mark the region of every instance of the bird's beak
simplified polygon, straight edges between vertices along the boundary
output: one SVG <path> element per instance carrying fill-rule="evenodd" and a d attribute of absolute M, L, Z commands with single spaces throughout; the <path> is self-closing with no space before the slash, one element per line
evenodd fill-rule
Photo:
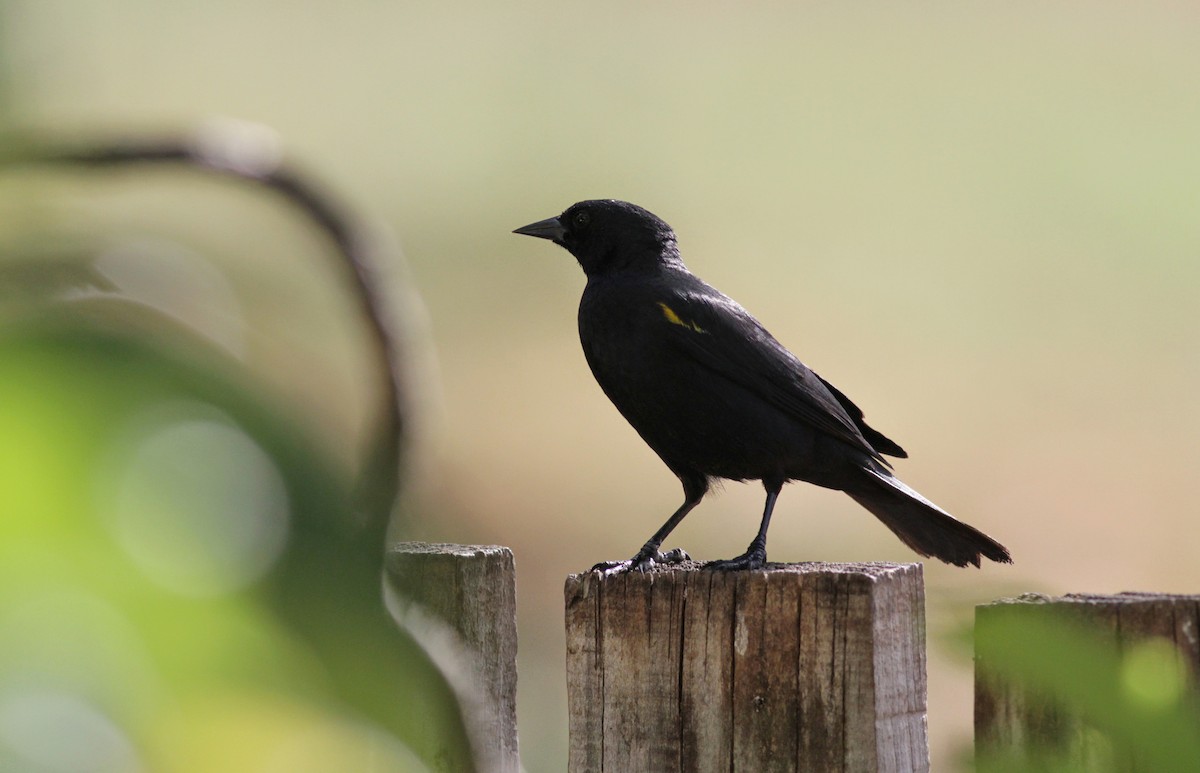
<path fill-rule="evenodd" d="M 561 242 L 562 238 L 565 234 L 565 229 L 557 217 L 543 220 L 515 229 L 512 233 L 547 239 L 557 242 Z"/>

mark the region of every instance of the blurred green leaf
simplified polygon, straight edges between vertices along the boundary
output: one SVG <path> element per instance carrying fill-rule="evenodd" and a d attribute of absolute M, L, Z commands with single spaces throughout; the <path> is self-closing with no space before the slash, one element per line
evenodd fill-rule
<path fill-rule="evenodd" d="M 1086 626 L 1051 605 L 1026 604 L 980 607 L 976 625 L 977 678 L 991 685 L 991 694 L 1004 694 L 1003 707 L 1018 714 L 1002 718 L 1006 739 L 976 737 L 980 771 L 1072 770 L 1119 771 L 1133 769 L 1163 773 L 1195 771 L 1200 755 L 1200 716 L 1194 676 L 1188 673 L 1174 644 L 1163 639 L 1149 639 L 1122 651 L 1113 633 Z M 1001 710 L 995 706 L 985 706 L 986 711 Z"/>
<path fill-rule="evenodd" d="M 458 706 L 448 685 L 422 650 L 386 615 L 381 596 L 383 541 L 353 509 L 352 482 L 307 425 L 228 354 L 157 308 L 109 293 L 79 297 L 71 292 L 92 279 L 61 268 L 79 263 L 23 264 L 0 319 L 0 731 L 0 769 L 34 770 L 106 770 L 221 771 L 259 769 L 268 762 L 290 770 L 470 770 L 470 754 Z"/>

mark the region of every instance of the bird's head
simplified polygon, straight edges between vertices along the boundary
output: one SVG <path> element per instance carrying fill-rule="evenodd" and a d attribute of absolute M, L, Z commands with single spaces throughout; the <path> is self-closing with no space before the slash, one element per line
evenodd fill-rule
<path fill-rule="evenodd" d="M 615 200 L 590 200 L 574 204 L 560 215 L 515 229 L 514 233 L 549 239 L 562 246 L 575 256 L 588 277 L 624 271 L 653 270 L 670 263 L 679 263 L 679 255 L 675 234 L 668 224 L 647 210 L 627 202 Z"/>

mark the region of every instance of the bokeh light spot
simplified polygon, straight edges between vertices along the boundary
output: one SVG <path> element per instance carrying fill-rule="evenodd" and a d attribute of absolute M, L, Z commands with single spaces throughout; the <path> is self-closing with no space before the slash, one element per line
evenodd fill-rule
<path fill-rule="evenodd" d="M 151 580 L 176 593 L 206 597 L 235 590 L 259 578 L 275 562 L 287 538 L 289 515 L 288 496 L 279 471 L 268 454 L 230 418 L 210 406 L 197 403 L 172 403 L 139 416 L 114 454 L 114 463 L 108 467 L 102 507 L 119 543 Z"/>
<path fill-rule="evenodd" d="M 0 769 L 36 773 L 131 773 L 144 769 L 133 746 L 116 724 L 90 704 L 75 695 L 52 690 L 25 689 L 0 692 Z"/>
<path fill-rule="evenodd" d="M 1154 710 L 1168 709 L 1177 704 L 1184 692 L 1186 675 L 1185 670 L 1175 646 L 1166 639 L 1160 637 L 1148 640 L 1131 649 L 1124 657 L 1121 668 L 1121 684 L 1130 700 L 1147 709 Z"/>

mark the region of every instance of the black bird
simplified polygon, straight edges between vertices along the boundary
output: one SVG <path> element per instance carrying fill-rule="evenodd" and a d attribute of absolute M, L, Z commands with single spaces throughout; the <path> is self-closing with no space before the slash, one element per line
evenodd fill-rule
<path fill-rule="evenodd" d="M 722 569 L 758 569 L 766 563 L 766 534 L 775 502 L 784 482 L 799 480 L 844 492 L 875 515 L 915 552 L 959 566 L 980 565 L 981 555 L 997 562 L 1012 562 L 1006 547 L 950 515 L 895 477 L 883 455 L 906 457 L 904 449 L 865 423 L 861 409 L 787 350 L 743 307 L 690 273 L 681 259 L 674 231 L 664 221 L 641 207 L 614 199 L 577 202 L 560 215 L 516 229 L 514 233 L 549 239 L 571 252 L 588 277 L 578 312 L 579 333 L 586 359 L 599 385 L 626 419 L 682 483 L 686 500 L 631 560 L 596 565 L 606 571 L 644 570 L 657 562 L 680 560 L 683 551 L 660 552 L 661 543 L 706 494 L 712 479 L 761 480 L 767 495 L 759 532 L 743 555 L 710 565 Z"/>

